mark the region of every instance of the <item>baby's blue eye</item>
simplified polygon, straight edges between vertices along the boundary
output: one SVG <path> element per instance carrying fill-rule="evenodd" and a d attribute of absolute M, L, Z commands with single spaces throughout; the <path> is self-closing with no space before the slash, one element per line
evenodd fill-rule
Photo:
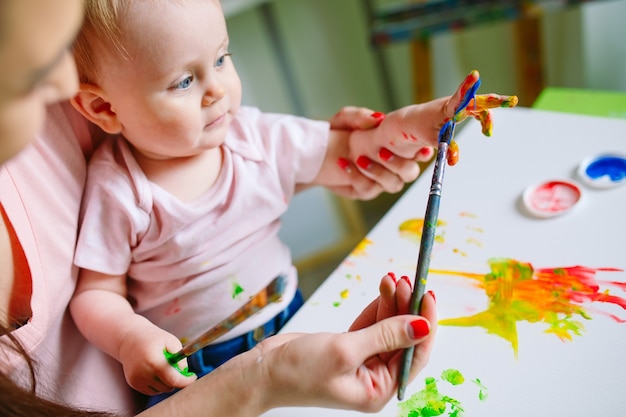
<path fill-rule="evenodd" d="M 175 89 L 185 89 L 189 88 L 193 80 L 193 76 L 189 76 L 187 77 L 177 84 L 176 83 Z"/>
<path fill-rule="evenodd" d="M 228 53 L 218 58 L 218 59 L 215 64 L 216 67 L 220 67 L 224 65 L 226 57 L 231 55 L 232 54 Z"/>

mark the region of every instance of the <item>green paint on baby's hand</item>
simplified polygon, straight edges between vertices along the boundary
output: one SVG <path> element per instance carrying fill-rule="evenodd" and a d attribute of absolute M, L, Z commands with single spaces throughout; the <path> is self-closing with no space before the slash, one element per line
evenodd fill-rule
<path fill-rule="evenodd" d="M 190 371 L 188 367 L 182 368 L 177 364 L 179 363 L 174 363 L 170 362 L 170 360 L 174 355 L 175 354 L 171 353 L 166 349 L 164 349 L 164 354 L 169 364 L 173 367 L 182 375 L 186 377 L 193 377 L 197 375 L 194 372 Z"/>

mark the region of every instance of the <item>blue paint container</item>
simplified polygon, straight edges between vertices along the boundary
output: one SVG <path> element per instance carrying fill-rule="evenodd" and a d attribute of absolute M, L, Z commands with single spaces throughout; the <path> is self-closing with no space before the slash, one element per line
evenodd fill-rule
<path fill-rule="evenodd" d="M 578 175 L 586 184 L 599 188 L 609 188 L 626 183 L 626 156 L 621 154 L 613 153 L 604 153 L 583 160 L 579 166 Z"/>

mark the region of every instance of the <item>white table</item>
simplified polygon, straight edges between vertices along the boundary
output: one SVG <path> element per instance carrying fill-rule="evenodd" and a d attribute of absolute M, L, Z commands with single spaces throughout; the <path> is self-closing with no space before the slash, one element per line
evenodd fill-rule
<path fill-rule="evenodd" d="M 547 277 L 553 279 L 553 268 L 587 266 L 600 285 L 599 293 L 606 291 L 622 300 L 626 300 L 626 286 L 612 285 L 604 281 L 626 283 L 626 189 L 626 185 L 601 190 L 583 186 L 583 200 L 570 212 L 556 218 L 538 219 L 527 215 L 521 206 L 521 195 L 526 186 L 548 179 L 576 179 L 575 172 L 580 160 L 602 151 L 626 151 L 626 121 L 524 109 L 498 109 L 495 113 L 494 138 L 481 137 L 478 124 L 472 121 L 457 136 L 461 154 L 459 164 L 446 168 L 439 220 L 446 222 L 436 230 L 442 239 L 434 246 L 428 288 L 436 292 L 440 319 L 463 318 L 488 310 L 489 299 L 480 284 L 484 275 L 490 272 L 489 258 L 504 258 L 531 263 L 535 271 L 549 267 Z M 501 335 L 489 334 L 484 326 L 440 326 L 434 351 L 428 366 L 407 389 L 405 400 L 425 387 L 424 377 L 436 377 L 439 391 L 459 401 L 468 417 L 584 416 L 589 417 L 624 415 L 626 405 L 626 309 L 610 302 L 566 300 L 589 316 L 573 315 L 574 328 L 582 322 L 578 335 L 570 333 L 571 341 L 546 332 L 549 326 L 527 314 L 518 321 L 511 320 L 512 308 L 500 312 L 512 327 Z M 283 331 L 344 331 L 364 306 L 376 296 L 379 279 L 389 270 L 413 279 L 419 243 L 400 235 L 399 226 L 405 220 L 423 218 L 432 174 L 432 166 L 407 192 L 368 235 L 366 239 L 321 286 Z M 346 416 L 360 413 L 310 408 L 287 408 L 270 411 L 266 416 Z M 447 369 L 456 369 L 466 377 L 466 383 L 455 386 L 441 380 L 441 372 Z M 532 309 L 545 312 L 556 307 L 535 304 L 546 300 L 533 297 L 537 282 L 534 278 L 527 288 Z M 401 412 L 395 398 L 379 415 L 396 416 Z M 478 400 L 478 386 L 470 381 L 477 378 L 487 387 L 488 398 Z M 444 274 L 434 270 L 477 274 L 475 280 L 460 274 Z M 515 293 L 522 299 L 520 287 L 513 285 Z M 614 268 L 618 271 L 592 271 L 599 268 Z M 517 336 L 517 358 L 513 341 Z"/>

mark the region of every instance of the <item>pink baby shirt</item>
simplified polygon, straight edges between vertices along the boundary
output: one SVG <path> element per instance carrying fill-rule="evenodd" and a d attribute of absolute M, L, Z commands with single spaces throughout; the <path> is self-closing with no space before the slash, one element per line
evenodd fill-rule
<path fill-rule="evenodd" d="M 215 185 L 204 195 L 189 203 L 184 203 L 147 179 L 136 162 L 126 142 L 118 138 L 110 138 L 95 152 L 90 162 L 82 216 L 82 223 L 75 260 L 78 266 L 103 273 L 118 275 L 128 272 L 128 292 L 136 311 L 187 343 L 238 309 L 280 273 L 288 277 L 287 289 L 282 301 L 255 315 L 218 340 L 226 340 L 254 329 L 280 312 L 292 299 L 297 287 L 297 275 L 288 249 L 279 239 L 280 216 L 285 212 L 298 184 L 310 183 L 319 171 L 328 145 L 329 123 L 291 116 L 262 113 L 256 108 L 242 107 L 232 124 L 223 147 L 223 165 Z"/>

